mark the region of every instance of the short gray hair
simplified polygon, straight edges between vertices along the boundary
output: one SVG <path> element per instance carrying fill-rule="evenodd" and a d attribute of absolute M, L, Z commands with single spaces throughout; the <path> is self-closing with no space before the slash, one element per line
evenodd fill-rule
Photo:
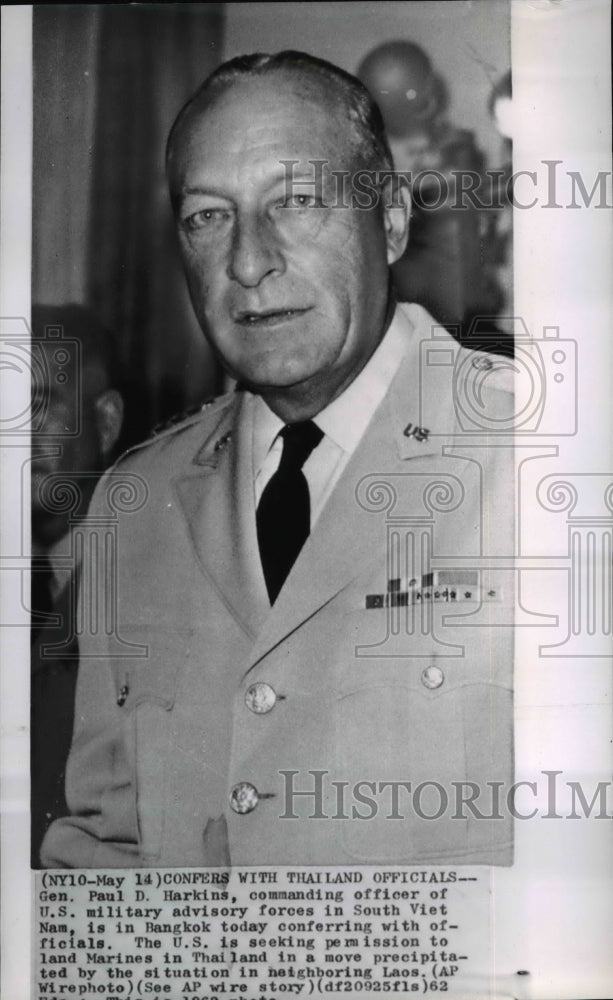
<path fill-rule="evenodd" d="M 285 50 L 275 54 L 255 53 L 236 57 L 224 63 L 208 76 L 179 112 L 170 131 L 166 151 L 167 161 L 178 132 L 192 110 L 211 103 L 226 88 L 241 79 L 265 76 L 280 71 L 301 71 L 319 83 L 326 85 L 326 90 L 343 108 L 349 122 L 353 127 L 358 147 L 358 153 L 366 168 L 376 170 L 393 170 L 393 161 L 380 110 L 367 89 L 356 77 L 327 61 L 303 52 L 292 50 Z"/>

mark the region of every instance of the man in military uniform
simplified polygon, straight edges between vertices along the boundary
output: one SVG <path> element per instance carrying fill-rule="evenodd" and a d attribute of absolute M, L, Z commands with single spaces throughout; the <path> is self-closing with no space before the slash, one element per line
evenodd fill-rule
<path fill-rule="evenodd" d="M 91 506 L 91 532 L 109 517 L 118 528 L 114 630 L 94 629 L 84 639 L 67 792 L 72 815 L 53 824 L 42 849 L 46 865 L 92 867 L 246 864 L 511 863 L 512 837 L 508 809 L 492 806 L 486 792 L 512 782 L 511 644 L 512 468 L 510 450 L 492 435 L 510 424 L 512 401 L 500 362 L 462 350 L 421 307 L 394 304 L 388 268 L 405 251 L 410 201 L 405 185 L 389 191 L 391 159 L 377 108 L 359 82 L 331 65 L 298 53 L 244 57 L 220 67 L 180 112 L 168 142 L 168 176 L 191 297 L 203 331 L 238 388 L 124 457 L 113 471 L 142 490 L 137 512 L 117 512 L 106 477 Z M 335 201 L 336 171 L 380 171 L 379 197 L 367 205 Z M 313 161 L 324 162 L 319 184 L 313 184 Z"/>

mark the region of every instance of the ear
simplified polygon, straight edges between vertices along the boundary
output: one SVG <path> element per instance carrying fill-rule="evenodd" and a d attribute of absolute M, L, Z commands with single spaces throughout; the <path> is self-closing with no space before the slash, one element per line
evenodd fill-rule
<path fill-rule="evenodd" d="M 384 220 L 387 248 L 387 259 L 389 265 L 395 263 L 402 255 L 407 247 L 411 209 L 411 195 L 407 178 L 400 172 L 390 172 L 389 176 L 385 177 L 381 189 L 381 196 L 383 200 Z"/>
<path fill-rule="evenodd" d="M 94 403 L 97 431 L 102 454 L 106 459 L 110 455 L 120 435 L 123 422 L 124 410 L 123 398 L 116 389 L 107 389 L 98 395 Z"/>

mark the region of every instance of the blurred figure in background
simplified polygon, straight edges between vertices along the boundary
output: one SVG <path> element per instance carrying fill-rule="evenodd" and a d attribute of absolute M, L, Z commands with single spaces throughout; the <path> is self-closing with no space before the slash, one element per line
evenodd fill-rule
<path fill-rule="evenodd" d="M 32 866 L 39 867 L 39 845 L 51 820 L 67 811 L 63 792 L 65 765 L 72 734 L 78 653 L 74 624 L 78 570 L 71 535 L 71 519 L 84 516 L 99 476 L 110 465 L 116 455 L 123 422 L 124 407 L 115 340 L 88 308 L 80 305 L 35 305 L 32 310 L 32 439 L 31 494 L 32 501 L 31 772 Z"/>
<path fill-rule="evenodd" d="M 403 40 L 384 43 L 371 51 L 361 62 L 356 74 L 369 90 L 382 112 L 396 169 L 411 172 L 413 180 L 421 173 L 428 171 L 449 172 L 460 169 L 482 170 L 484 161 L 483 156 L 476 146 L 472 132 L 455 127 L 449 120 L 447 114 L 449 99 L 447 84 L 443 77 L 435 72 L 429 57 L 421 47 L 412 42 Z"/>
<path fill-rule="evenodd" d="M 395 169 L 410 175 L 413 200 L 410 244 L 391 270 L 400 301 L 417 301 L 439 319 L 455 337 L 467 347 L 508 355 L 513 353 L 512 338 L 495 323 L 503 299 L 491 255 L 498 252 L 492 241 L 492 213 L 478 208 L 492 201 L 491 185 L 483 153 L 478 149 L 472 131 L 456 127 L 448 118 L 448 83 L 437 73 L 427 53 L 412 41 L 398 40 L 384 43 L 369 52 L 358 66 L 357 75 L 374 97 L 382 112 Z M 464 196 L 463 191 L 477 194 Z"/>
<path fill-rule="evenodd" d="M 512 336 L 513 329 L 513 225 L 512 184 L 513 180 L 512 147 L 514 124 L 514 115 L 512 101 L 512 75 L 510 69 L 496 83 L 492 89 L 488 103 L 488 110 L 502 139 L 503 165 L 497 180 L 497 188 L 493 193 L 498 210 L 490 214 L 484 247 L 485 266 L 490 269 L 494 283 L 498 289 L 500 298 L 496 319 L 498 328 Z"/>

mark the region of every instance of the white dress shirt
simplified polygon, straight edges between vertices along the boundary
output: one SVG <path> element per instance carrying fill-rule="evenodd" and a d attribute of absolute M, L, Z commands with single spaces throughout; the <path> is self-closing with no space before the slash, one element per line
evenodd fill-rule
<path fill-rule="evenodd" d="M 311 527 L 315 524 L 328 498 L 360 441 L 376 410 L 382 401 L 401 363 L 406 347 L 406 334 L 395 317 L 382 341 L 358 376 L 342 393 L 314 418 L 314 423 L 322 430 L 324 437 L 305 462 L 303 472 L 308 483 L 311 503 Z M 266 485 L 279 466 L 284 442 L 280 435 L 284 422 L 274 414 L 260 397 L 256 397 L 254 405 L 253 428 L 253 453 L 255 500 L 256 508 Z"/>

